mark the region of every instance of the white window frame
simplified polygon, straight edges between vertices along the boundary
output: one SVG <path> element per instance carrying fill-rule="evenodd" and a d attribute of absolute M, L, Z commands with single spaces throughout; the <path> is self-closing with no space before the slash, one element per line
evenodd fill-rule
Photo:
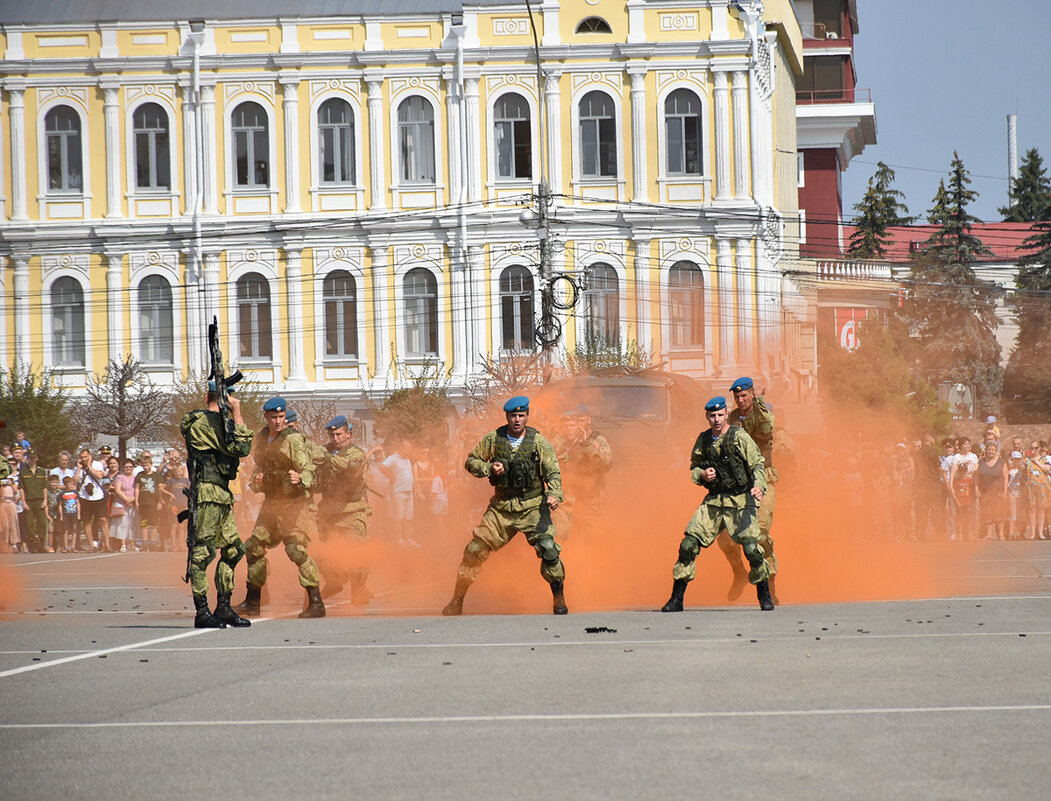
<path fill-rule="evenodd" d="M 178 209 L 177 202 L 180 195 L 179 185 L 182 179 L 179 169 L 179 155 L 180 138 L 175 126 L 176 114 L 163 95 L 155 94 L 139 98 L 128 106 L 125 116 L 125 140 L 128 144 L 125 150 L 126 160 L 127 189 L 125 197 L 128 201 L 129 212 L 134 216 L 139 216 L 135 201 L 143 201 L 151 205 L 159 201 L 168 203 L 167 213 L 159 216 L 174 217 Z M 168 190 L 140 188 L 137 185 L 136 141 L 134 123 L 134 116 L 140 107 L 150 103 L 158 105 L 167 114 L 169 139 L 169 168 L 171 185 Z"/>
<path fill-rule="evenodd" d="M 90 169 L 91 151 L 89 122 L 87 114 L 72 97 L 58 97 L 41 104 L 37 112 L 38 192 L 38 201 L 41 220 L 53 219 L 51 205 L 61 204 L 63 208 L 75 205 L 79 207 L 76 214 L 70 215 L 64 211 L 53 216 L 57 218 L 86 218 L 90 216 L 92 195 L 90 191 L 91 183 Z M 73 110 L 80 118 L 81 157 L 82 173 L 82 188 L 80 192 L 50 190 L 47 151 L 46 115 L 57 106 L 65 106 Z"/>
<path fill-rule="evenodd" d="M 234 214 L 263 211 L 276 214 L 279 177 L 283 165 L 277 159 L 277 132 L 275 110 L 271 100 L 262 94 L 242 93 L 230 99 L 224 112 L 224 123 L 225 145 L 224 149 L 226 214 Z M 245 102 L 251 102 L 260 106 L 266 115 L 268 129 L 269 187 L 256 186 L 248 187 L 237 186 L 235 182 L 236 172 L 235 146 L 232 119 L 234 111 Z M 266 209 L 254 207 L 238 210 L 238 199 L 267 198 L 269 202 Z"/>
<path fill-rule="evenodd" d="M 43 358 L 45 364 L 52 365 L 55 372 L 63 374 L 78 374 L 89 375 L 93 371 L 92 358 L 93 333 L 91 328 L 92 316 L 92 304 L 90 287 L 83 276 L 70 272 L 56 272 L 46 278 L 42 291 L 47 300 L 47 313 L 46 334 L 43 338 Z M 57 340 L 53 326 L 53 311 L 54 307 L 53 288 L 56 282 L 64 278 L 70 278 L 79 284 L 82 294 L 84 321 L 84 365 L 58 364 L 57 353 L 54 345 Z"/>
<path fill-rule="evenodd" d="M 538 138 L 536 122 L 537 118 L 537 109 L 535 101 L 526 93 L 515 87 L 500 92 L 492 97 L 488 105 L 489 134 L 492 145 L 489 149 L 489 162 L 490 184 L 530 186 L 534 184 L 538 175 L 539 164 L 537 142 Z M 531 173 L 528 177 L 504 176 L 499 175 L 499 158 L 497 146 L 497 124 L 496 107 L 498 103 L 509 95 L 515 95 L 524 101 L 529 115 L 528 124 L 530 135 L 530 169 Z M 512 161 L 514 151 L 512 147 Z"/>
<path fill-rule="evenodd" d="M 132 305 L 131 312 L 133 320 L 132 327 L 133 351 L 146 369 L 158 369 L 172 368 L 176 365 L 178 354 L 178 319 L 176 309 L 176 294 L 178 285 L 174 283 L 169 275 L 163 271 L 153 270 L 148 272 L 144 272 L 137 277 L 131 297 Z M 172 358 L 166 361 L 158 360 L 147 360 L 143 350 L 143 339 L 141 323 L 141 306 L 143 299 L 142 286 L 144 282 L 151 278 L 159 278 L 165 281 L 168 287 L 170 302 L 168 308 L 171 315 L 171 327 L 170 331 Z"/>
<path fill-rule="evenodd" d="M 536 275 L 529 265 L 519 262 L 503 264 L 496 272 L 494 290 L 495 302 L 494 307 L 499 312 L 495 316 L 494 335 L 494 350 L 503 355 L 508 355 L 513 351 L 503 348 L 503 293 L 501 285 L 503 276 L 506 271 L 516 267 L 523 269 L 529 276 L 533 288 L 531 294 L 534 317 L 531 322 L 533 329 L 534 336 L 529 338 L 528 346 L 520 350 L 529 351 L 535 351 L 537 347 L 535 338 L 536 318 L 539 309 L 540 295 L 538 291 Z M 516 318 L 521 317 L 518 313 L 518 308 L 516 304 L 515 311 Z"/>
<path fill-rule="evenodd" d="M 280 376 L 282 365 L 282 357 L 285 341 L 281 334 L 281 308 L 283 300 L 276 268 L 269 260 L 259 258 L 255 260 L 241 259 L 230 265 L 231 252 L 227 251 L 228 270 L 226 283 L 227 289 L 227 314 L 230 321 L 227 345 L 229 355 L 228 360 L 244 366 L 252 370 L 274 369 L 274 376 Z M 238 281 L 247 273 L 259 273 L 268 282 L 270 294 L 272 355 L 272 359 L 240 357 L 240 323 L 238 307 L 237 288 Z M 271 253 L 271 257 L 276 259 L 276 253 Z"/>
<path fill-rule="evenodd" d="M 625 136 L 623 103 L 620 91 L 614 91 L 609 83 L 591 82 L 582 85 L 574 92 L 571 109 L 572 149 L 572 182 L 576 194 L 586 194 L 589 187 L 615 188 L 615 197 L 609 198 L 621 202 L 625 200 L 626 181 L 624 164 L 625 152 L 628 148 Z M 591 177 L 583 177 L 582 169 L 580 104 L 584 97 L 593 90 L 607 95 L 613 103 L 614 111 L 617 174 L 613 176 Z"/>
<path fill-rule="evenodd" d="M 362 267 L 362 257 L 360 249 L 349 248 L 350 253 L 347 257 L 327 259 L 314 275 L 313 299 L 314 319 L 321 322 L 315 326 L 315 368 L 320 371 L 334 367 L 357 367 L 361 370 L 367 366 L 368 356 L 365 319 L 367 315 L 371 318 L 371 314 L 365 299 L 366 274 Z M 356 286 L 356 323 L 358 350 L 356 357 L 327 355 L 325 345 L 325 306 L 323 294 L 324 281 L 332 272 L 347 271 L 354 279 Z M 318 248 L 313 250 L 315 261 L 318 257 Z M 317 379 L 321 380 L 326 377 L 319 372 Z M 377 333 L 378 337 L 385 338 L 385 334 Z"/>
<path fill-rule="evenodd" d="M 661 307 L 664 311 L 661 322 L 661 340 L 663 354 L 680 353 L 703 353 L 706 368 L 710 368 L 714 336 L 712 307 L 713 297 L 713 271 L 705 256 L 698 251 L 681 251 L 670 255 L 661 266 L 660 274 Z M 703 280 L 703 299 L 705 316 L 704 323 L 704 343 L 700 345 L 672 345 L 670 269 L 681 261 L 690 261 L 701 271 Z"/>
<path fill-rule="evenodd" d="M 677 189 L 687 194 L 692 187 L 696 189 L 694 201 L 711 201 L 712 167 L 712 153 L 713 141 L 711 111 L 707 95 L 697 84 L 686 81 L 671 81 L 663 87 L 657 95 L 655 112 L 659 121 L 657 126 L 658 168 L 657 177 L 660 202 L 681 202 L 684 198 L 670 198 L 668 194 L 675 194 Z M 669 175 L 668 170 L 668 147 L 665 117 L 665 104 L 670 95 L 680 89 L 686 89 L 697 97 L 701 106 L 700 125 L 702 139 L 700 152 L 701 168 L 701 175 Z"/>

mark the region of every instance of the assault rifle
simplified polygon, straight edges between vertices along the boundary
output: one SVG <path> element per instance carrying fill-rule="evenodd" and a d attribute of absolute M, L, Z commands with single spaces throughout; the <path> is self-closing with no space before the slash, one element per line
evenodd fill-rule
<path fill-rule="evenodd" d="M 219 341 L 218 319 L 214 316 L 208 327 L 208 333 L 210 364 L 209 381 L 214 382 L 216 399 L 219 411 L 221 426 L 227 444 L 233 442 L 236 425 L 230 412 L 228 397 L 230 389 L 244 377 L 239 370 L 229 376 L 225 375 L 224 361 Z M 182 490 L 187 497 L 187 509 L 178 515 L 178 522 L 187 522 L 187 567 L 183 580 L 188 584 L 190 576 L 190 568 L 195 537 L 195 524 L 197 512 L 198 478 L 200 470 L 200 455 L 193 451 L 188 451 L 187 465 L 189 486 Z"/>

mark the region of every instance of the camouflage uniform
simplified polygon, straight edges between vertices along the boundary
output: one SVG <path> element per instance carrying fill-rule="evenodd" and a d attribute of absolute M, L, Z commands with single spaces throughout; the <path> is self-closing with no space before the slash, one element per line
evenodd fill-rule
<path fill-rule="evenodd" d="M 759 529 L 757 521 L 756 502 L 747 489 L 753 484 L 765 492 L 767 488 L 766 472 L 763 457 L 756 443 L 739 426 L 732 426 L 721 436 L 711 442 L 712 453 L 720 459 L 737 457 L 747 473 L 745 488 L 739 492 L 721 492 L 721 484 L 707 486 L 701 477 L 702 466 L 712 466 L 705 450 L 706 437 L 711 437 L 710 429 L 699 436 L 693 448 L 691 462 L 691 478 L 696 483 L 709 488 L 708 494 L 687 525 L 680 549 L 679 558 L 673 569 L 673 579 L 688 582 L 695 577 L 695 559 L 701 549 L 712 544 L 721 530 L 725 529 L 736 543 L 741 545 L 751 568 L 748 579 L 755 585 L 769 578 L 769 569 L 758 541 Z M 723 480 L 723 467 L 720 462 L 718 482 Z"/>
<path fill-rule="evenodd" d="M 321 540 L 334 539 L 362 543 L 367 542 L 367 519 L 372 513 L 367 497 L 366 474 L 368 464 L 365 451 L 351 443 L 340 450 L 327 454 L 324 463 L 318 470 L 318 482 L 323 496 L 318 506 L 318 525 Z M 345 563 L 346 557 L 342 557 L 340 563 L 320 565 L 326 579 L 326 594 L 336 594 L 349 579 L 354 603 L 367 602 L 368 592 L 364 587 L 369 571 L 363 567 L 353 569 Z"/>
<path fill-rule="evenodd" d="M 773 412 L 768 409 L 763 398 L 756 395 L 751 411 L 746 417 L 736 410 L 729 415 L 730 422 L 739 425 L 752 439 L 759 448 L 764 460 L 767 477 L 768 487 L 758 509 L 757 520 L 759 530 L 758 541 L 763 550 L 771 578 L 777 573 L 778 567 L 773 541 L 770 534 L 776 502 L 775 485 L 778 481 L 778 474 L 772 463 L 772 453 L 774 438 L 775 418 Z M 732 564 L 739 563 L 737 548 L 728 534 L 724 532 L 719 537 L 717 543 Z"/>
<path fill-rule="evenodd" d="M 235 426 L 233 442 L 227 443 L 218 411 L 197 410 L 185 414 L 180 423 L 180 431 L 185 441 L 189 458 L 197 460 L 197 503 L 189 568 L 190 584 L 194 596 L 207 594 L 207 567 L 219 554 L 219 562 L 215 571 L 214 583 L 219 595 L 227 595 L 233 591 L 235 566 L 245 554 L 244 547 L 234 521 L 233 504 L 235 500 L 227 484 L 236 477 L 240 459 L 246 457 L 251 450 L 253 431 L 242 424 Z"/>
<path fill-rule="evenodd" d="M 552 444 L 534 429 L 527 427 L 524 442 L 512 450 L 506 437 L 507 427 L 503 426 L 486 434 L 469 455 L 465 464 L 466 471 L 479 478 L 489 478 L 494 487 L 494 493 L 480 522 L 473 530 L 471 542 L 466 546 L 458 576 L 469 583 L 476 579 L 483 564 L 490 554 L 510 542 L 517 532 L 522 532 L 541 560 L 540 573 L 549 584 L 564 582 L 565 572 L 548 510 L 547 497 L 551 496 L 561 502 L 563 498 L 559 464 Z M 493 461 L 518 454 L 524 456 L 531 436 L 533 455 L 527 458 L 531 483 L 521 491 L 511 488 L 508 474 L 498 478 L 490 473 Z"/>
<path fill-rule="evenodd" d="M 291 428 L 285 428 L 271 440 L 267 428 L 257 434 L 252 446 L 252 455 L 258 472 L 262 474 L 262 490 L 265 495 L 252 535 L 245 544 L 248 564 L 248 585 L 261 588 L 266 582 L 268 571 L 267 550 L 283 543 L 288 558 L 298 567 L 300 585 L 308 589 L 320 586 L 318 566 L 308 554 L 313 513 L 309 491 L 315 482 L 316 469 L 304 435 Z M 288 474 L 290 470 L 300 473 L 300 484 L 292 484 Z"/>
<path fill-rule="evenodd" d="M 585 439 L 570 442 L 561 434 L 555 436 L 552 442 L 559 464 L 565 468 L 568 481 L 568 490 L 565 502 L 551 514 L 558 524 L 559 538 L 562 542 L 569 538 L 570 528 L 575 524 L 582 528 L 594 523 L 600 513 L 606 499 L 605 478 L 613 465 L 612 449 L 604 436 L 593 430 Z"/>

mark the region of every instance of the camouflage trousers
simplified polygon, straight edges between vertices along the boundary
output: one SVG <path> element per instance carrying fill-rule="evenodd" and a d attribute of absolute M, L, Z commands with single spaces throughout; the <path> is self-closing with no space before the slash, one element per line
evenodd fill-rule
<path fill-rule="evenodd" d="M 459 570 L 459 577 L 472 583 L 477 578 L 482 566 L 491 553 L 500 549 L 512 540 L 517 533 L 521 532 L 540 558 L 540 574 L 549 583 L 563 582 L 565 578 L 564 566 L 560 557 L 560 548 L 555 539 L 555 531 L 546 502 L 516 512 L 500 510 L 490 504 L 478 525 L 472 530 L 472 538 L 466 547 Z"/>
<path fill-rule="evenodd" d="M 266 583 L 269 567 L 266 551 L 283 544 L 287 557 L 298 567 L 300 584 L 305 588 L 318 587 L 320 583 L 318 566 L 308 553 L 310 538 L 308 532 L 312 523 L 313 511 L 308 498 L 286 501 L 264 500 L 251 536 L 245 543 L 248 567 L 248 584 L 260 587 Z"/>
<path fill-rule="evenodd" d="M 351 545 L 368 542 L 367 527 L 367 520 L 372 510 L 367 506 L 357 510 L 331 515 L 320 515 L 318 521 L 319 537 L 321 541 L 336 546 L 319 555 L 319 569 L 325 579 L 327 587 L 342 587 L 349 582 L 352 588 L 361 588 L 367 580 L 369 571 L 365 565 L 355 565 L 352 554 L 341 552 L 339 548 L 340 543 Z"/>
<path fill-rule="evenodd" d="M 206 595 L 208 587 L 206 567 L 219 555 L 219 561 L 215 570 L 214 583 L 219 594 L 230 594 L 234 588 L 234 573 L 236 565 L 246 553 L 235 523 L 232 505 L 199 502 L 194 521 L 194 539 L 190 554 L 189 572 L 191 589 L 194 595 Z"/>
<path fill-rule="evenodd" d="M 725 529 L 734 541 L 740 545 L 750 566 L 749 579 L 751 583 L 756 584 L 770 577 L 769 568 L 764 557 L 764 552 L 758 541 L 759 531 L 756 506 L 749 502 L 742 508 L 706 503 L 700 505 L 688 523 L 680 547 L 678 560 L 673 569 L 673 579 L 691 581 L 695 576 L 695 560 L 701 548 L 706 548 L 716 541 L 719 532 Z"/>
<path fill-rule="evenodd" d="M 778 573 L 778 564 L 774 548 L 774 543 L 770 535 L 776 502 L 776 495 L 775 486 L 771 483 L 759 506 L 757 517 L 759 532 L 757 539 L 763 551 L 770 578 Z M 732 565 L 737 558 L 738 546 L 724 529 L 720 534 L 717 540 L 717 544 Z"/>

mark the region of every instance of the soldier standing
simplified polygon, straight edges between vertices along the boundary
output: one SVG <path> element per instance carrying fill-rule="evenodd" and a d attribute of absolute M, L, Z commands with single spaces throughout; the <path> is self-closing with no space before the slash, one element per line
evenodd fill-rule
<path fill-rule="evenodd" d="M 510 542 L 517 532 L 522 532 L 541 560 L 540 574 L 551 585 L 554 615 L 568 613 L 564 596 L 564 567 L 549 514 L 563 501 L 561 479 L 558 461 L 551 443 L 535 429 L 528 426 L 529 398 L 518 395 L 504 404 L 506 424 L 486 434 L 470 453 L 465 464 L 466 470 L 476 477 L 488 479 L 495 489 L 480 523 L 473 530 L 471 540 L 465 548 L 452 599 L 443 610 L 443 615 L 458 615 L 462 613 L 464 597 L 490 554 Z"/>
<path fill-rule="evenodd" d="M 704 409 L 710 428 L 699 435 L 693 447 L 691 459 L 691 477 L 694 482 L 708 489 L 708 494 L 687 525 L 673 572 L 674 583 L 671 597 L 661 611 L 668 612 L 682 611 L 686 584 L 695 577 L 695 560 L 701 548 L 710 546 L 724 527 L 736 543 L 741 545 L 751 567 L 749 578 L 757 589 L 757 596 L 761 609 L 768 611 L 774 609 L 767 581 L 769 569 L 758 541 L 757 506 L 763 499 L 766 488 L 766 475 L 763 457 L 758 447 L 748 434 L 738 426 L 729 425 L 725 398 L 720 396 L 709 400 Z"/>
<path fill-rule="evenodd" d="M 565 501 L 559 508 L 559 529 L 561 541 L 568 539 L 570 526 L 575 525 L 582 528 L 594 525 L 606 498 L 605 485 L 607 473 L 611 470 L 613 460 L 611 447 L 603 435 L 593 430 L 589 408 L 582 405 L 562 414 L 564 433 L 555 436 L 553 442 L 560 465 L 566 474 L 569 491 Z"/>
<path fill-rule="evenodd" d="M 776 501 L 775 485 L 779 477 L 772 463 L 775 417 L 761 393 L 757 395 L 751 377 L 740 377 L 730 387 L 737 408 L 729 415 L 730 424 L 740 426 L 755 442 L 764 458 L 768 487 L 762 503 L 758 509 L 759 543 L 763 549 L 769 572 L 769 583 L 772 599 L 777 603 L 774 578 L 779 569 L 770 532 Z M 744 566 L 740 550 L 727 533 L 723 531 L 718 538 L 717 543 L 733 569 L 733 583 L 728 593 L 728 600 L 735 600 L 740 595 L 748 581 L 748 573 Z"/>
<path fill-rule="evenodd" d="M 368 463 L 365 451 L 351 443 L 353 427 L 343 415 L 337 415 L 326 426 L 330 441 L 326 460 L 317 473 L 322 496 L 318 509 L 318 524 L 322 540 L 335 539 L 347 544 L 367 542 L 367 520 L 372 511 L 367 498 L 366 475 Z M 340 592 L 349 580 L 351 588 L 351 603 L 356 606 L 366 606 L 372 596 L 366 585 L 368 570 L 364 567 L 352 568 L 350 555 L 340 552 L 332 562 L 320 564 L 326 580 L 323 597 L 329 597 Z"/>
<path fill-rule="evenodd" d="M 265 496 L 252 534 L 245 544 L 248 566 L 246 600 L 236 608 L 245 615 L 259 615 L 262 588 L 265 584 L 268 572 L 267 550 L 283 543 L 287 557 L 298 567 L 300 584 L 306 590 L 308 605 L 299 616 L 303 618 L 323 617 L 326 610 L 320 595 L 318 567 L 307 551 L 311 521 L 310 488 L 315 484 L 315 468 L 304 436 L 287 425 L 285 414 L 287 404 L 282 397 L 273 397 L 262 406 L 268 426 L 255 435 L 252 446 L 252 455 L 256 468 L 251 487 L 254 491 L 262 491 Z"/>
<path fill-rule="evenodd" d="M 253 433 L 243 422 L 238 399 L 228 390 L 227 401 L 232 419 L 235 424 L 233 441 L 228 440 L 219 410 L 215 381 L 210 381 L 207 397 L 207 409 L 188 412 L 181 420 L 180 427 L 195 474 L 196 510 L 188 525 L 192 527 L 188 574 L 196 610 L 195 628 L 247 627 L 251 623 L 237 614 L 230 606 L 235 567 L 246 552 L 234 521 L 233 506 L 234 498 L 227 484 L 237 476 L 240 460 L 250 453 Z M 217 603 L 214 614 L 209 611 L 207 596 L 207 567 L 219 554 L 214 578 L 217 594 Z"/>

